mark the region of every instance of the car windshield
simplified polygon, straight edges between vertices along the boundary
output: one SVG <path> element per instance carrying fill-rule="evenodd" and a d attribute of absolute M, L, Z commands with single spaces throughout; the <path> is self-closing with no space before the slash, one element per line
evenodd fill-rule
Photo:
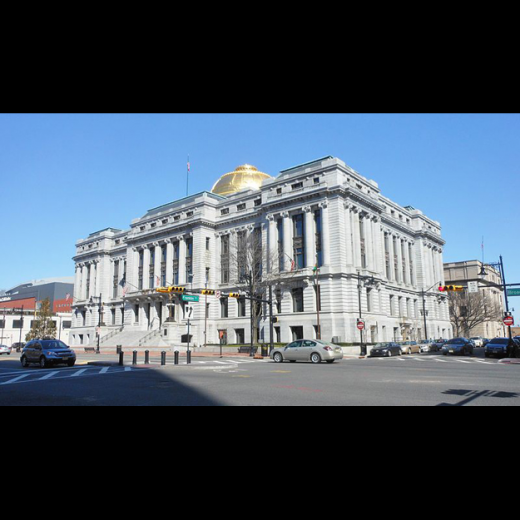
<path fill-rule="evenodd" d="M 387 343 L 378 343 L 375 345 L 375 349 L 376 348 L 388 347 L 390 345 Z"/>
<path fill-rule="evenodd" d="M 68 348 L 63 342 L 59 341 L 49 341 L 44 344 L 44 348 L 50 350 L 64 349 L 68 349 Z"/>
<path fill-rule="evenodd" d="M 448 340 L 448 344 L 464 344 L 465 342 L 465 340 L 460 338 L 455 338 L 457 339 L 453 339 L 449 341 Z"/>
<path fill-rule="evenodd" d="M 505 345 L 509 344 L 509 339 L 505 338 L 499 338 L 501 339 L 496 339 L 491 342 L 493 344 L 502 344 L 500 345 L 507 344 Z"/>

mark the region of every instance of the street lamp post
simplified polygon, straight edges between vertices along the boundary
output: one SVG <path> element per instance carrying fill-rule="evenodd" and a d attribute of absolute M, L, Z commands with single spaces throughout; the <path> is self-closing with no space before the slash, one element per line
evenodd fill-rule
<path fill-rule="evenodd" d="M 509 306 L 507 285 L 505 275 L 504 265 L 502 256 L 499 257 L 499 262 L 482 264 L 482 268 L 479 274 L 479 276 L 483 281 L 488 274 L 485 269 L 485 266 L 488 266 L 498 270 L 499 271 L 502 285 L 501 289 L 502 288 L 504 292 L 504 296 L 506 308 L 506 316 L 510 315 Z M 513 342 L 513 340 L 511 327 L 508 327 L 508 332 L 510 343 L 511 345 Z"/>
<path fill-rule="evenodd" d="M 359 313 L 359 319 L 361 322 L 363 317 L 362 312 L 362 287 L 370 287 L 375 285 L 376 281 L 373 276 L 362 276 L 358 271 L 357 275 L 358 281 L 358 291 Z M 367 356 L 367 346 L 363 339 L 363 329 L 360 329 L 360 356 Z"/>

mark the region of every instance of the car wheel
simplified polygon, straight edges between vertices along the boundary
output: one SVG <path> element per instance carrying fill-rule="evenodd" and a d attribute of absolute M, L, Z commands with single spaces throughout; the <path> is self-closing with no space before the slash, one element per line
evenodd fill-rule
<path fill-rule="evenodd" d="M 40 364 L 40 368 L 46 368 L 48 365 L 46 358 L 43 355 L 40 359 L 39 366 Z"/>
<path fill-rule="evenodd" d="M 70 367 L 73 367 L 75 365 L 75 361 L 70 361 L 66 364 Z"/>
<path fill-rule="evenodd" d="M 22 367 L 25 368 L 29 367 L 29 364 L 27 359 L 26 356 L 22 356 L 21 361 Z"/>
<path fill-rule="evenodd" d="M 283 361 L 283 357 L 281 353 L 275 353 L 273 357 L 274 362 L 277 363 L 282 363 Z"/>
<path fill-rule="evenodd" d="M 318 364 L 321 363 L 321 356 L 317 353 L 312 353 L 310 358 L 312 363 L 314 364 Z"/>
<path fill-rule="evenodd" d="M 392 357 L 392 353 L 391 350 L 388 350 L 387 355 L 387 357 Z"/>

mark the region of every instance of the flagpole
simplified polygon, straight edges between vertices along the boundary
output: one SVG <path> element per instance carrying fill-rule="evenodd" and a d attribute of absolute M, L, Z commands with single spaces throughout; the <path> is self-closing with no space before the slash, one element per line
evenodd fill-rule
<path fill-rule="evenodd" d="M 186 187 L 187 185 L 186 192 L 186 197 L 190 196 L 189 195 L 189 181 L 190 163 L 189 156 L 188 154 L 187 163 L 187 182 Z"/>

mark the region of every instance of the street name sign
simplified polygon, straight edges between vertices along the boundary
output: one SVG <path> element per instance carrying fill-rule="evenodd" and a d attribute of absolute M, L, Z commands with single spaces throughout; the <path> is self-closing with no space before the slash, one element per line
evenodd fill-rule
<path fill-rule="evenodd" d="M 520 288 L 516 288 L 512 289 L 508 289 L 507 292 L 508 297 L 520 296 Z"/>
<path fill-rule="evenodd" d="M 187 302 L 199 302 L 199 296 L 193 295 L 182 295 L 182 301 Z"/>

